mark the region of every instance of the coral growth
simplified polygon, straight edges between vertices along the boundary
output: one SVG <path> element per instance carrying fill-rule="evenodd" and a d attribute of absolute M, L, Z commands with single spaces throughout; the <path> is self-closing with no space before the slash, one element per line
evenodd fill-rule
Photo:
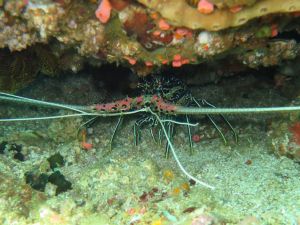
<path fill-rule="evenodd" d="M 261 48 L 250 51 L 245 54 L 238 56 L 238 59 L 244 64 L 249 66 L 250 67 L 255 68 L 261 65 L 265 67 L 277 65 L 281 63 L 283 59 L 284 60 L 294 59 L 299 53 L 300 49 L 298 44 L 293 40 L 286 40 L 288 41 L 281 40 L 277 40 L 279 41 L 275 41 L 268 43 L 270 44 Z"/>
<path fill-rule="evenodd" d="M 191 0 L 165 1 L 127 0 L 80 1 L 70 0 L 48 0 L 36 1 L 13 0 L 0 2 L 0 48 L 8 48 L 11 52 L 20 51 L 27 49 L 34 45 L 42 43 L 50 45 L 51 54 L 55 55 L 62 70 L 77 72 L 82 69 L 85 62 L 95 65 L 100 65 L 107 62 L 112 63 L 122 64 L 130 68 L 142 76 L 146 75 L 158 68 L 169 66 L 177 68 L 187 64 L 197 64 L 209 59 L 230 56 L 244 64 L 250 67 L 277 65 L 283 60 L 295 58 L 299 53 L 299 44 L 289 40 L 275 40 L 279 35 L 285 32 L 295 31 L 299 33 L 299 20 L 300 2 L 292 0 L 283 1 L 277 0 L 264 0 L 260 1 L 250 0 L 203 0 L 199 1 Z M 45 67 L 44 73 L 53 74 L 54 72 Z"/>
<path fill-rule="evenodd" d="M 110 2 L 107 0 L 102 0 L 97 9 L 95 13 L 96 17 L 98 18 L 101 23 L 107 23 L 109 19 L 111 14 L 111 10 L 112 8 Z"/>
<path fill-rule="evenodd" d="M 300 123 L 299 121 L 295 121 L 290 123 L 282 122 L 276 122 L 272 123 L 272 127 L 273 131 L 271 134 L 272 138 L 272 146 L 274 150 L 274 152 L 277 156 L 282 157 L 284 156 L 292 159 L 296 161 L 296 162 L 300 162 Z"/>
<path fill-rule="evenodd" d="M 300 11 L 300 2 L 292 0 L 283 1 L 279 0 L 267 0 L 259 1 L 255 4 L 244 9 L 237 13 L 233 13 L 228 10 L 216 10 L 213 14 L 209 15 L 201 14 L 198 10 L 191 7 L 189 5 L 185 0 L 171 1 L 173 0 L 155 1 L 139 0 L 139 2 L 154 10 L 159 12 L 163 17 L 171 21 L 173 25 L 187 27 L 193 29 L 219 30 L 231 27 L 241 26 L 250 20 L 259 17 L 267 15 L 274 13 L 284 13 L 295 12 Z"/>
<path fill-rule="evenodd" d="M 291 126 L 289 130 L 292 132 L 293 136 L 293 140 L 296 144 L 300 145 L 300 122 L 297 122 Z"/>
<path fill-rule="evenodd" d="M 58 59 L 56 57 L 47 46 L 43 45 L 36 45 L 28 49 L 12 54 L 11 55 L 7 49 L 0 51 L 0 57 L 1 61 L 0 68 L 0 89 L 7 91 L 14 91 L 23 87 L 35 79 L 36 75 L 40 72 L 47 75 L 51 76 L 58 75 L 59 69 L 57 66 Z"/>

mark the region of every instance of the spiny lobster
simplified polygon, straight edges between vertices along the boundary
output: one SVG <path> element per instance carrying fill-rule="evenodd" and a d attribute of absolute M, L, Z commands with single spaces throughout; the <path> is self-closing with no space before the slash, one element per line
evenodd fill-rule
<path fill-rule="evenodd" d="M 148 76 L 140 80 L 137 86 L 143 96 L 156 96 L 162 99 L 169 104 L 175 105 L 200 107 L 205 106 L 216 107 L 204 99 L 202 98 L 200 102 L 194 98 L 187 86 L 182 80 L 172 76 L 155 75 L 157 76 Z M 134 127 L 135 144 L 137 144 L 139 137 L 139 128 L 146 124 L 150 127 L 151 134 L 154 140 L 155 140 L 152 129 L 153 127 L 157 126 L 158 122 L 154 116 L 149 114 L 143 116 L 136 121 Z M 165 114 L 160 116 L 170 120 L 170 122 L 166 122 L 167 129 L 170 137 L 173 138 L 174 127 L 174 123 L 171 122 L 178 118 L 174 118 L 175 116 Z M 192 139 L 190 125 L 190 117 L 186 115 L 181 118 L 177 119 L 183 119 L 187 125 L 186 125 L 188 133 L 190 151 L 192 151 Z M 221 130 L 210 115 L 206 115 L 211 122 L 217 130 L 222 138 L 226 145 L 227 141 Z M 221 115 L 222 118 L 226 123 L 229 127 L 233 133 L 236 141 L 237 141 L 237 135 L 235 131 L 231 125 L 223 115 Z M 166 157 L 169 153 L 169 146 L 167 142 L 166 149 Z M 160 135 L 159 136 L 160 143 L 161 142 Z M 162 132 L 159 130 L 159 134 Z"/>
<path fill-rule="evenodd" d="M 221 115 L 226 122 L 230 127 L 234 131 L 229 122 L 223 116 L 223 114 L 263 113 L 300 111 L 300 106 L 249 108 L 216 108 L 211 104 L 204 100 L 202 100 L 203 104 L 209 107 L 200 107 L 200 103 L 187 92 L 182 92 L 183 89 L 173 89 L 174 92 L 168 97 L 169 92 L 164 92 L 164 85 L 160 91 L 155 90 L 146 92 L 139 96 L 135 97 L 127 97 L 123 99 L 109 103 L 103 104 L 96 104 L 87 106 L 69 105 L 43 101 L 19 96 L 7 93 L 0 92 L 0 101 L 6 101 L 15 103 L 30 104 L 38 106 L 56 108 L 70 110 L 75 113 L 71 114 L 38 117 L 24 118 L 0 118 L 0 122 L 24 121 L 53 119 L 71 117 L 86 116 L 90 116 L 94 117 L 90 121 L 97 117 L 101 117 L 120 116 L 121 119 L 123 115 L 127 115 L 141 113 L 149 113 L 160 126 L 167 141 L 167 146 L 170 150 L 176 162 L 181 170 L 187 177 L 208 188 L 214 189 L 214 187 L 194 177 L 187 172 L 180 162 L 171 141 L 171 134 L 167 130 L 165 123 L 185 125 L 189 127 L 197 124 L 191 124 L 188 119 L 184 122 L 180 122 L 167 118 L 161 118 L 164 116 L 176 116 L 183 115 L 187 118 L 191 115 L 207 115 L 210 119 L 210 115 Z M 182 103 L 182 99 L 185 105 L 177 105 L 176 103 Z M 211 118 L 211 122 L 218 128 Z M 185 93 L 178 98 L 180 93 Z M 120 121 L 120 119 L 115 129 L 116 130 Z M 177 93 L 176 90 L 182 90 Z"/>

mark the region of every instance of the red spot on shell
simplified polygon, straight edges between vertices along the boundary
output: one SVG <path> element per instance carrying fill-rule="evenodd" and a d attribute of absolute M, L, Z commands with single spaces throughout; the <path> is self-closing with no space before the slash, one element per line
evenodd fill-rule
<path fill-rule="evenodd" d="M 117 109 L 121 111 L 128 110 L 132 107 L 131 106 L 133 99 L 128 97 L 129 98 L 126 98 L 122 100 L 116 101 L 116 103 Z"/>
<path fill-rule="evenodd" d="M 105 108 L 104 104 L 96 104 L 94 107 L 96 111 L 100 111 L 105 109 Z"/>
<path fill-rule="evenodd" d="M 152 104 L 155 104 L 159 110 L 161 110 L 167 112 L 172 112 L 176 110 L 176 106 L 175 105 L 169 104 L 163 101 L 164 100 L 156 95 L 153 95 L 151 100 Z"/>
<path fill-rule="evenodd" d="M 139 104 L 143 102 L 143 96 L 138 96 L 136 99 L 136 103 Z"/>

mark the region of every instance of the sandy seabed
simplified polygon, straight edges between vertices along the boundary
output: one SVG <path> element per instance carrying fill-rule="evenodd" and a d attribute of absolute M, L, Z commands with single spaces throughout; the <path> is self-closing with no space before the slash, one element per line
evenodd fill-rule
<path fill-rule="evenodd" d="M 196 185 L 181 172 L 172 156 L 165 158 L 165 143 L 159 144 L 157 138 L 158 129 L 154 129 L 154 141 L 148 129 L 142 129 L 139 146 L 134 146 L 133 125 L 139 115 L 126 117 L 116 134 L 110 152 L 110 140 L 118 118 L 100 118 L 88 126 L 86 133 L 86 140 L 94 145 L 90 150 L 82 150 L 81 143 L 83 133 L 77 131 L 87 118 L 76 118 L 23 122 L 0 123 L 0 224 L 194 224 L 241 224 L 288 224 L 295 225 L 300 224 L 300 164 L 295 160 L 276 154 L 278 148 L 291 134 L 286 131 L 274 130 L 278 124 L 290 123 L 287 115 L 272 115 L 240 115 L 227 117 L 239 135 L 238 143 L 235 143 L 231 130 L 218 118 L 214 119 L 223 131 L 228 143 L 224 144 L 212 124 L 206 118 L 192 118 L 192 122 L 199 122 L 199 126 L 192 128 L 192 134 L 200 135 L 200 142 L 193 143 L 193 153 L 190 155 L 186 126 L 176 126 L 173 142 L 180 160 L 188 172 L 197 178 L 214 186 L 215 190 Z M 198 98 L 204 98 L 218 106 L 255 106 L 284 105 L 290 102 L 279 90 L 274 88 L 269 81 L 248 75 L 247 77 L 230 78 L 217 84 L 191 88 L 193 95 Z M 91 82 L 87 73 L 79 76 L 60 79 L 42 78 L 19 93 L 26 96 L 44 100 L 76 104 L 89 104 L 105 95 L 89 87 Z M 28 117 L 44 115 L 62 114 L 67 112 L 61 110 L 43 109 L 33 106 L 14 105 L 5 103 L 1 105 L 0 113 L 1 117 Z"/>

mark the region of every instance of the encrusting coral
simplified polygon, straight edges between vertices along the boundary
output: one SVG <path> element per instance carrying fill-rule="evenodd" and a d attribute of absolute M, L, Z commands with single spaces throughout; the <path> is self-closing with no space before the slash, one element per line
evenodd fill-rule
<path fill-rule="evenodd" d="M 290 0 L 283 1 L 279 0 L 265 0 L 259 1 L 254 5 L 248 7 L 233 14 L 230 10 L 215 10 L 212 14 L 208 15 L 199 13 L 197 9 L 193 8 L 184 0 L 179 0 L 175 1 L 171 0 L 157 1 L 137 0 L 141 3 L 154 10 L 158 12 L 165 18 L 177 26 L 182 26 L 187 27 L 191 29 L 200 29 L 211 30 L 215 31 L 232 27 L 240 26 L 252 19 L 275 13 L 282 13 L 295 12 L 300 11 L 300 1 Z"/>
<path fill-rule="evenodd" d="M 221 9 L 224 8 L 230 8 L 240 6 L 250 6 L 254 4 L 259 0 L 210 0 L 210 2 L 217 6 L 217 8 Z M 199 2 L 199 0 L 185 0 L 192 6 L 197 6 Z"/>
<path fill-rule="evenodd" d="M 72 0 L 34 0 L 28 1 L 14 0 L 5 1 L 0 4 L 0 48 L 7 48 L 12 52 L 21 51 L 37 44 L 48 44 L 52 53 L 58 60 L 59 66 L 62 71 L 70 70 L 76 72 L 83 68 L 84 62 L 96 65 L 100 65 L 107 62 L 121 64 L 132 69 L 140 76 L 144 76 L 161 67 L 170 66 L 177 68 L 187 64 L 198 64 L 209 59 L 224 57 L 229 54 L 236 60 L 250 67 L 276 65 L 283 60 L 294 58 L 298 55 L 298 42 L 294 46 L 296 50 L 288 56 L 276 52 L 277 60 L 273 60 L 274 51 L 269 49 L 273 42 L 279 41 L 287 46 L 291 41 L 278 37 L 282 32 L 300 32 L 299 22 L 300 2 L 295 0 L 282 1 L 278 0 L 223 0 L 179 0 L 175 1 L 167 0 L 161 1 L 131 0 L 103 0 L 99 1 L 85 0 L 76 1 Z M 264 63 L 253 63 L 251 53 L 257 53 L 260 49 L 264 49 Z M 242 57 L 243 53 L 248 53 Z"/>

